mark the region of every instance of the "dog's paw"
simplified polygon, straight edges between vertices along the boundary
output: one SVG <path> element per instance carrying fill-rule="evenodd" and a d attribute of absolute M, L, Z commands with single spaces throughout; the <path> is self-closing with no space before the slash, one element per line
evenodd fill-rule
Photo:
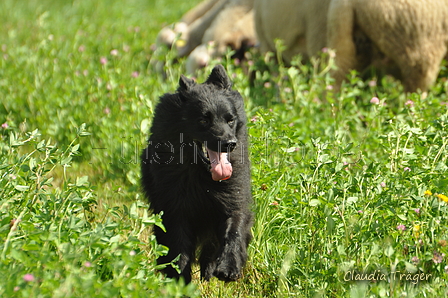
<path fill-rule="evenodd" d="M 220 280 L 227 282 L 231 281 L 235 281 L 239 279 L 242 275 L 241 272 L 241 266 L 237 266 L 234 261 L 230 263 L 223 261 L 218 264 L 213 274 L 216 277 Z M 233 263 L 235 264 L 230 264 Z"/>
<path fill-rule="evenodd" d="M 203 267 L 206 267 L 204 268 L 201 267 L 201 278 L 206 281 L 209 281 L 214 275 L 215 270 L 216 268 L 216 264 L 214 263 L 210 263 Z"/>

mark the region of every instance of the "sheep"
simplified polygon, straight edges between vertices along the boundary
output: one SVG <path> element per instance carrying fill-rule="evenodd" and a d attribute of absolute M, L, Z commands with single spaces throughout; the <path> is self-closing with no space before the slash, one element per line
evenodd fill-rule
<path fill-rule="evenodd" d="M 158 34 L 156 39 L 156 43 L 158 46 L 163 45 L 171 48 L 176 40 L 176 38 L 185 41 L 190 41 L 189 46 L 180 43 L 179 48 L 183 48 L 183 52 L 182 56 L 188 55 L 194 48 L 200 44 L 203 35 L 214 19 L 228 2 L 230 0 L 206 0 L 191 9 L 183 15 L 180 21 L 172 25 L 162 28 Z"/>
<path fill-rule="evenodd" d="M 174 45 L 178 52 L 179 57 L 188 56 L 186 64 L 187 73 L 192 74 L 199 68 L 203 67 L 211 59 L 225 54 L 228 48 L 234 50 L 239 54 L 243 53 L 249 47 L 254 46 L 257 42 L 254 26 L 253 7 L 254 0 L 207 0 L 202 2 L 186 13 L 178 23 L 164 28 L 160 31 L 157 37 L 156 45 L 164 45 L 171 47 Z"/>
<path fill-rule="evenodd" d="M 327 25 L 327 40 L 328 46 L 336 51 L 335 61 L 337 68 L 333 73 L 338 87 L 341 83 L 351 68 L 360 71 L 371 65 L 393 75 L 402 81 L 405 92 L 425 91 L 433 84 L 437 77 L 442 59 L 447 55 L 448 41 L 448 0 L 378 0 L 374 1 L 366 0 L 332 0 L 329 7 Z"/>
<path fill-rule="evenodd" d="M 326 46 L 327 22 L 327 13 L 329 6 L 330 0 L 279 0 L 275 1 L 267 0 L 255 0 L 254 6 L 255 20 L 255 29 L 259 43 L 261 53 L 276 52 L 275 43 L 275 39 L 280 39 L 284 42 L 285 49 L 282 53 L 282 58 L 288 65 L 296 54 L 301 54 L 305 60 L 316 54 Z"/>
<path fill-rule="evenodd" d="M 243 59 L 245 51 L 249 48 L 254 46 L 257 42 L 255 34 L 253 9 L 248 10 L 248 6 L 237 6 L 235 7 L 230 7 L 222 12 L 204 34 L 201 45 L 197 46 L 189 55 L 186 62 L 186 67 L 187 73 L 192 74 L 198 69 L 204 67 L 212 59 L 224 55 L 229 48 L 235 51 L 233 58 Z"/>

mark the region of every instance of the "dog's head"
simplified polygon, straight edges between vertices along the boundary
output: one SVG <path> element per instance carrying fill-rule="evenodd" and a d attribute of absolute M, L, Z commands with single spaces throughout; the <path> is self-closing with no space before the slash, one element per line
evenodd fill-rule
<path fill-rule="evenodd" d="M 211 166 L 211 171 L 213 180 L 224 180 L 230 178 L 232 171 L 232 166 L 227 156 L 238 146 L 238 131 L 244 124 L 245 118 L 243 100 L 241 96 L 238 92 L 231 89 L 231 82 L 225 71 L 223 66 L 217 65 L 212 71 L 205 83 L 199 84 L 181 75 L 178 92 L 183 103 L 182 122 L 188 135 L 199 145 L 206 150 Z"/>

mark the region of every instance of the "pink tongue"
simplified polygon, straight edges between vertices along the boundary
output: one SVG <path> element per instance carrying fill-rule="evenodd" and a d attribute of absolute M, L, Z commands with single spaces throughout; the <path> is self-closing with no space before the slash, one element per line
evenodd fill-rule
<path fill-rule="evenodd" d="M 207 150 L 211 166 L 212 179 L 215 181 L 224 180 L 229 179 L 232 174 L 232 166 L 230 162 L 228 161 L 227 157 L 227 153 L 219 153 L 211 150 L 207 148 Z"/>

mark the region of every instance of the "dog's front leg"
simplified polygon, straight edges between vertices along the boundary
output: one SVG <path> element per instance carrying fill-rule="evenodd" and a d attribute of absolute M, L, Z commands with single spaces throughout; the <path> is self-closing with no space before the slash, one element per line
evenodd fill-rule
<path fill-rule="evenodd" d="M 179 279 L 180 277 L 184 278 L 185 283 L 190 283 L 191 279 L 191 264 L 194 258 L 195 244 L 191 239 L 194 239 L 189 229 L 187 224 L 181 223 L 178 225 L 181 227 L 177 227 L 166 218 L 164 224 L 167 228 L 166 232 L 162 231 L 159 227 L 155 227 L 155 233 L 158 243 L 168 247 L 169 249 L 167 256 L 160 256 L 157 261 L 158 265 L 171 263 L 176 257 L 180 257 L 177 263 L 180 273 L 170 265 L 168 265 L 162 270 L 167 276 L 167 277 Z"/>
<path fill-rule="evenodd" d="M 241 277 L 241 271 L 247 259 L 247 247 L 251 237 L 250 226 L 251 218 L 250 214 L 238 213 L 228 218 L 225 222 L 222 229 L 223 233 L 221 239 L 221 250 L 216 261 L 217 265 L 214 274 L 218 279 L 226 281 L 234 281 Z"/>

